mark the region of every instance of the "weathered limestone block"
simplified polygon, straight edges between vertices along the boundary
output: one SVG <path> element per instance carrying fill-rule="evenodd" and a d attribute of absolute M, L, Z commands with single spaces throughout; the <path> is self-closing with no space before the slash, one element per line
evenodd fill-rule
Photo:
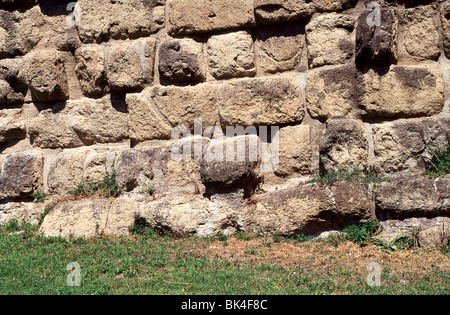
<path fill-rule="evenodd" d="M 172 127 L 186 126 L 193 132 L 195 118 L 202 119 L 203 128 L 216 125 L 218 119 L 216 106 L 217 100 L 217 86 L 209 83 L 204 83 L 194 86 L 183 87 L 171 86 L 166 87 L 162 86 L 157 86 L 150 89 L 150 98 Z"/>
<path fill-rule="evenodd" d="M 23 202 L 19 202 L 6 202 L 0 203 L 0 226 L 14 220 L 18 221 L 20 223 L 24 223 L 24 222 L 33 224 L 38 225 L 41 214 L 44 213 L 45 207 L 46 207 L 45 203 Z"/>
<path fill-rule="evenodd" d="M 123 150 L 116 156 L 114 168 L 116 171 L 116 177 L 117 183 L 127 191 L 132 191 L 138 186 L 142 187 L 151 186 L 154 175 L 154 168 L 160 164 L 161 158 L 161 148 L 157 147 L 151 147 L 153 148 L 139 149 L 135 149 Z"/>
<path fill-rule="evenodd" d="M 443 32 L 443 44 L 445 56 L 450 59 L 450 3 L 443 3 L 440 8 L 441 16 L 441 20 Z"/>
<path fill-rule="evenodd" d="M 128 116 L 125 109 L 125 104 L 118 104 L 114 105 L 115 100 L 108 95 L 100 99 L 84 99 L 68 102 L 72 108 L 68 114 L 67 119 L 69 127 L 73 130 L 84 145 L 90 145 L 98 143 L 104 143 L 119 142 L 128 138 L 129 131 Z"/>
<path fill-rule="evenodd" d="M 327 65 L 345 64 L 353 55 L 354 47 L 354 43 L 351 37 L 356 19 L 349 15 L 331 13 L 314 17 L 306 26 L 306 40 L 308 45 L 309 63 L 312 68 Z"/>
<path fill-rule="evenodd" d="M 160 113 L 152 98 L 150 89 L 146 89 L 141 93 L 132 93 L 126 95 L 126 102 L 129 112 L 129 136 L 132 141 L 137 142 L 156 139 L 170 139 L 173 127 L 171 125 L 166 119 L 162 113 Z"/>
<path fill-rule="evenodd" d="M 23 66 L 22 58 L 15 58 L 13 59 L 4 59 L 0 60 L 0 105 L 5 104 L 10 104 L 21 103 L 24 101 L 24 97 L 27 91 L 28 87 L 27 81 L 23 74 L 20 76 L 20 70 Z"/>
<path fill-rule="evenodd" d="M 306 102 L 309 113 L 314 118 L 323 119 L 327 119 L 335 117 L 357 117 L 356 90 L 356 69 L 352 66 L 334 66 L 331 68 L 319 68 L 308 71 L 306 75 Z"/>
<path fill-rule="evenodd" d="M 436 181 L 426 176 L 410 176 L 408 177 L 402 177 L 393 179 L 389 182 L 381 184 L 376 190 L 375 195 L 375 199 L 378 213 L 387 218 L 405 218 L 417 216 L 426 216 L 430 217 L 440 215 L 448 215 L 449 209 L 444 207 L 445 201 L 450 199 L 449 190 L 439 191 L 436 185 Z M 440 181 L 445 182 L 448 186 L 449 176 L 438 179 Z"/>
<path fill-rule="evenodd" d="M 77 49 L 75 55 L 77 62 L 75 70 L 83 93 L 87 96 L 97 96 L 102 95 L 105 91 L 106 84 L 105 61 L 105 48 L 100 45 L 84 45 Z"/>
<path fill-rule="evenodd" d="M 320 142 L 320 164 L 323 169 L 327 171 L 343 168 L 355 168 L 362 169 L 367 164 L 368 154 L 368 143 L 363 126 L 359 121 L 348 119 L 332 119 L 327 122 L 327 127 L 325 133 Z"/>
<path fill-rule="evenodd" d="M 429 118 L 417 120 L 401 120 L 394 122 L 382 124 L 377 124 L 372 127 L 375 157 L 375 161 L 382 171 L 389 173 L 410 169 L 425 169 L 424 161 L 431 157 L 425 148 L 432 148 L 439 147 L 443 148 L 447 146 L 446 136 L 450 131 L 450 118 L 448 115 L 438 118 Z"/>
<path fill-rule="evenodd" d="M 30 137 L 31 143 L 35 146 L 42 148 L 72 148 L 82 146 L 83 144 L 79 137 L 69 124 L 68 115 L 76 103 L 70 102 L 65 104 L 59 103 L 54 105 L 50 108 L 40 110 L 36 116 L 31 118 L 28 124 L 28 133 Z"/>
<path fill-rule="evenodd" d="M 245 162 L 223 161 L 214 161 L 208 162 L 203 160 L 200 164 L 202 169 L 200 170 L 202 181 L 205 186 L 211 185 L 212 186 L 222 186 L 226 187 L 238 184 L 252 184 L 258 181 L 259 170 L 257 169 L 258 163 L 256 162 Z"/>
<path fill-rule="evenodd" d="M 278 169 L 274 172 L 278 176 L 288 176 L 294 173 L 305 175 L 310 173 L 311 169 L 311 163 L 312 151 L 311 144 L 310 125 L 301 125 L 299 126 L 290 126 L 279 129 L 279 164 Z"/>
<path fill-rule="evenodd" d="M 251 76 L 256 75 L 256 70 L 254 60 L 253 40 L 251 34 L 246 31 L 235 32 L 211 36 L 207 42 L 208 62 L 211 74 L 217 79 L 223 79 L 236 77 Z"/>
<path fill-rule="evenodd" d="M 444 224 L 440 225 L 436 225 L 418 231 L 416 236 L 419 247 L 426 249 L 432 249 L 438 247 L 446 246 L 448 243 L 448 236 L 450 233 L 450 224 Z"/>
<path fill-rule="evenodd" d="M 416 8 L 410 8 L 401 13 L 401 22 L 403 25 L 403 34 L 406 51 L 411 55 L 420 58 L 437 60 L 441 53 L 440 45 L 441 41 L 440 19 L 439 12 L 436 5 L 432 5 L 415 7 Z"/>
<path fill-rule="evenodd" d="M 92 153 L 91 149 L 87 147 L 83 148 L 66 150 L 58 154 L 51 162 L 48 170 L 47 179 L 48 192 L 51 194 L 62 195 L 66 195 L 80 184 L 84 183 L 84 169 L 87 156 Z"/>
<path fill-rule="evenodd" d="M 25 67 L 24 72 L 31 90 L 33 99 L 39 102 L 65 100 L 69 98 L 68 84 L 64 60 L 60 53 L 53 49 L 44 49 L 33 53 Z"/>
<path fill-rule="evenodd" d="M 22 117 L 22 109 L 9 109 L 7 110 L 0 110 L 0 144 L 6 143 L 10 141 L 25 139 L 26 135 L 26 130 L 24 121 Z"/>
<path fill-rule="evenodd" d="M 93 2 L 89 0 L 81 0 L 76 3 L 79 5 L 79 15 L 80 23 L 78 30 L 80 38 L 83 43 L 91 43 L 107 41 L 111 38 L 114 39 L 121 39 L 145 37 L 155 33 L 163 27 L 165 18 L 164 11 L 165 0 L 114 1 L 102 0 Z"/>
<path fill-rule="evenodd" d="M 54 207 L 46 216 L 40 229 L 40 233 L 47 237 L 70 237 L 83 237 L 87 238 L 102 235 L 110 236 L 117 235 L 129 235 L 129 228 L 134 224 L 135 214 L 139 208 L 139 203 L 130 198 L 123 197 L 115 199 L 92 198 L 61 202 Z"/>
<path fill-rule="evenodd" d="M 312 16 L 315 11 L 315 5 L 312 1 L 298 0 L 290 0 L 286 1 L 280 0 L 255 0 L 255 13 L 257 22 L 265 24 L 270 23 L 274 23 L 286 21 L 291 21 Z"/>
<path fill-rule="evenodd" d="M 247 232 L 257 232 L 270 235 L 291 236 L 299 233 L 310 234 L 332 227 L 336 221 L 337 217 L 336 209 L 326 189 L 318 186 L 305 185 L 289 189 L 271 192 L 255 197 L 255 203 L 246 206 L 236 211 L 240 221 L 242 222 L 243 230 Z"/>
<path fill-rule="evenodd" d="M 241 28 L 251 26 L 255 24 L 254 10 L 252 1 L 244 0 L 172 0 L 168 2 L 168 31 L 170 35 L 177 36 L 189 34 L 201 33 Z"/>
<path fill-rule="evenodd" d="M 238 225 L 236 221 L 234 210 L 223 204 L 213 202 L 201 195 L 192 195 L 184 194 L 182 195 L 173 195 L 142 204 L 139 211 L 139 216 L 144 219 L 157 230 L 169 231 L 178 236 L 186 236 L 195 234 L 201 237 L 214 236 L 220 232 L 231 235 L 238 230 Z"/>
<path fill-rule="evenodd" d="M 180 40 L 173 41 L 162 44 L 159 49 L 159 70 L 161 82 L 168 84 L 179 84 L 201 82 L 205 81 L 206 75 L 206 65 L 203 56 L 203 44 L 192 39 L 185 38 Z"/>
<path fill-rule="evenodd" d="M 281 72 L 294 70 L 303 71 L 307 70 L 305 34 L 304 27 L 299 24 L 282 24 L 275 28 L 271 26 L 260 28 L 255 31 L 256 40 L 254 46 L 257 71 L 263 74 Z"/>
<path fill-rule="evenodd" d="M 377 63 L 386 64 L 395 63 L 398 58 L 398 23 L 395 12 L 389 8 L 381 8 L 380 14 L 380 20 L 381 24 L 377 25 L 373 17 L 373 12 L 368 10 L 361 14 L 358 20 L 358 26 L 356 32 L 356 62 L 359 67 L 369 64 L 370 65 Z"/>
<path fill-rule="evenodd" d="M 303 102 L 300 84 L 293 75 L 282 75 L 277 76 L 247 79 L 242 79 L 223 84 L 219 87 L 218 98 L 219 112 L 222 126 L 260 126 L 275 125 L 293 123 L 299 123 L 303 120 L 305 113 L 303 107 Z"/>
<path fill-rule="evenodd" d="M 358 91 L 358 102 L 365 116 L 397 117 L 432 116 L 442 111 L 444 104 L 444 88 L 442 72 L 438 65 L 430 63 L 425 66 L 391 66 L 390 68 L 378 69 L 380 73 L 375 72 L 376 69 L 371 69 L 366 73 L 357 77 Z"/>
<path fill-rule="evenodd" d="M 375 204 L 371 197 L 369 197 L 368 189 L 361 183 L 357 182 L 349 182 L 343 181 L 337 183 L 330 188 L 337 210 L 338 218 L 337 224 L 341 226 L 345 226 L 358 223 L 362 221 L 367 221 L 376 220 Z"/>
<path fill-rule="evenodd" d="M 117 91 L 124 91 L 142 89 L 153 80 L 153 67 L 154 63 L 156 42 L 153 38 L 149 38 L 130 42 L 118 43 L 112 44 L 108 49 L 106 64 L 106 75 L 108 83 L 112 90 Z"/>
<path fill-rule="evenodd" d="M 315 5 L 317 11 L 320 12 L 328 12 L 341 11 L 355 6 L 358 1 L 359 0 L 312 0 L 312 1 Z"/>
<path fill-rule="evenodd" d="M 43 154 L 37 151 L 28 151 L 26 152 L 22 152 L 12 153 L 7 156 L 0 174 L 0 200 L 8 199 L 25 198 L 30 196 L 36 189 L 40 189 L 42 184 L 43 162 Z"/>
<path fill-rule="evenodd" d="M 25 42 L 19 30 L 17 25 L 20 21 L 20 14 L 16 11 L 11 12 L 0 9 L 0 58 L 12 58 L 19 55 L 23 55 L 27 53 L 30 49 L 29 45 Z"/>

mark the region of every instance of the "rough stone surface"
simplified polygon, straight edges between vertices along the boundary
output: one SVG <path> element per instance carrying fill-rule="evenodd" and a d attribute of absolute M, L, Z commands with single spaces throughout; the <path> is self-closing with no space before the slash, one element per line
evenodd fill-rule
<path fill-rule="evenodd" d="M 0 144 L 5 143 L 11 141 L 24 139 L 26 136 L 26 131 L 24 122 L 22 116 L 22 110 L 18 109 L 12 109 L 0 111 Z"/>
<path fill-rule="evenodd" d="M 305 32 L 303 25 L 295 23 L 283 24 L 279 27 L 275 28 L 271 26 L 262 27 L 257 29 L 255 35 L 256 39 L 254 45 L 256 65 L 258 73 L 267 74 L 294 70 L 305 71 L 307 67 Z"/>
<path fill-rule="evenodd" d="M 398 24 L 395 13 L 392 9 L 386 8 L 382 8 L 380 12 L 380 25 L 376 24 L 376 20 L 371 19 L 373 12 L 367 10 L 358 18 L 358 25 L 356 33 L 356 61 L 358 66 L 364 65 L 365 63 L 376 64 L 388 64 L 396 62 L 398 58 Z"/>
<path fill-rule="evenodd" d="M 308 111 L 312 117 L 324 120 L 335 117 L 357 117 L 356 90 L 356 70 L 350 66 L 336 66 L 331 68 L 319 68 L 309 71 L 306 76 L 306 100 Z"/>
<path fill-rule="evenodd" d="M 285 127 L 280 129 L 279 134 L 279 164 L 278 168 L 275 172 L 276 175 L 281 176 L 288 176 L 294 173 L 303 174 L 305 175 L 310 173 L 311 169 L 311 165 L 312 151 L 311 146 L 310 125 L 302 125 L 300 126 Z"/>
<path fill-rule="evenodd" d="M 192 34 L 234 29 L 241 27 L 247 27 L 255 24 L 255 20 L 252 2 L 245 0 L 173 0 L 168 2 L 168 30 L 169 34 L 179 36 L 179 35 Z M 188 14 L 185 12 L 191 12 Z"/>
<path fill-rule="evenodd" d="M 79 16 L 80 22 L 78 28 L 80 39 L 85 43 L 91 43 L 107 41 L 110 39 L 120 39 L 144 37 L 148 36 L 156 32 L 164 26 L 164 8 L 165 0 L 127 1 L 116 1 L 102 0 L 94 2 L 87 0 L 82 0 L 77 2 L 79 6 Z"/>
<path fill-rule="evenodd" d="M 161 44 L 159 51 L 159 70 L 161 81 L 170 84 L 181 84 L 204 81 L 206 77 L 206 67 L 203 56 L 203 44 L 191 39 L 183 39 Z"/>
<path fill-rule="evenodd" d="M 443 44 L 445 56 L 450 59 L 450 3 L 443 3 L 440 9 L 441 15 L 441 20 L 443 31 Z"/>
<path fill-rule="evenodd" d="M 406 51 L 411 55 L 419 58 L 436 60 L 440 56 L 441 52 L 440 45 L 441 45 L 440 26 L 441 23 L 437 7 L 434 3 L 433 5 L 423 6 L 407 9 L 402 14 L 401 22 L 404 28 L 404 39 Z"/>
<path fill-rule="evenodd" d="M 349 119 L 334 119 L 327 122 L 327 126 L 325 134 L 320 143 L 320 164 L 323 169 L 327 171 L 344 168 L 354 168 L 363 169 L 367 162 L 368 156 L 368 143 L 365 132 L 362 125 L 358 121 Z"/>
<path fill-rule="evenodd" d="M 306 39 L 308 46 L 308 50 L 309 62 L 311 67 L 317 67 L 325 65 L 331 65 L 344 64 L 353 56 L 354 46 L 350 35 L 354 28 L 355 20 L 353 16 L 332 13 L 331 14 L 321 15 L 316 18 L 314 18 L 306 25 Z"/>
<path fill-rule="evenodd" d="M 117 91 L 125 91 L 130 90 L 143 89 L 145 85 L 151 83 L 153 79 L 153 67 L 155 55 L 155 48 L 156 44 L 154 39 L 142 39 L 133 42 L 112 44 L 108 49 L 106 64 L 106 73 L 107 81 L 112 90 Z"/>
<path fill-rule="evenodd" d="M 69 98 L 67 77 L 65 67 L 64 61 L 59 52 L 55 50 L 42 50 L 33 54 L 27 66 L 27 71 L 26 75 L 33 97 L 36 101 L 43 102 L 50 101 L 65 100 Z"/>
<path fill-rule="evenodd" d="M 448 243 L 448 236 L 450 233 L 450 225 L 441 224 L 443 225 L 437 225 L 421 230 L 417 233 L 417 242 L 420 247 L 426 249 L 430 249 L 438 247 L 446 246 Z"/>
<path fill-rule="evenodd" d="M 130 227 L 134 224 L 135 214 L 139 208 L 139 204 L 131 198 L 122 197 L 117 199 L 104 199 L 98 198 L 82 199 L 74 201 L 67 201 L 57 204 L 46 216 L 39 231 L 45 236 L 50 237 L 94 237 L 104 235 L 128 235 Z"/>
<path fill-rule="evenodd" d="M 249 79 L 243 79 L 228 83 L 220 86 L 218 94 L 219 113 L 221 120 L 221 124 L 227 126 L 251 126 L 274 125 L 301 122 L 305 114 L 303 107 L 302 93 L 299 84 L 293 76 L 278 76 L 274 77 Z"/>
<path fill-rule="evenodd" d="M 256 74 L 256 70 L 254 60 L 253 40 L 251 34 L 245 31 L 236 32 L 211 36 L 207 43 L 208 59 L 209 68 L 212 75 L 217 79 L 222 79 L 235 77 L 252 76 Z"/>
<path fill-rule="evenodd" d="M 77 65 L 75 70 L 83 93 L 87 96 L 98 96 L 103 94 L 106 86 L 105 63 L 105 51 L 104 47 L 95 45 L 85 45 L 76 50 Z"/>
<path fill-rule="evenodd" d="M 387 183 L 382 183 L 376 191 L 375 198 L 378 215 L 390 219 L 407 218 L 417 216 L 430 216 L 448 215 L 448 209 L 443 206 L 445 199 L 448 203 L 449 191 L 439 191 L 435 185 L 435 181 L 425 176 L 415 176 L 417 177 L 396 178 Z M 442 180 L 448 181 L 448 177 Z"/>
<path fill-rule="evenodd" d="M 43 155 L 39 152 L 29 151 L 25 152 L 12 153 L 7 156 L 0 174 L 0 200 L 10 199 L 25 198 L 29 197 L 34 191 L 41 188 L 42 182 Z"/>
<path fill-rule="evenodd" d="M 449 124 L 450 120 L 449 115 L 438 118 L 431 118 L 411 120 L 400 120 L 396 122 L 381 124 L 377 124 L 372 127 L 375 158 L 376 165 L 384 172 L 388 173 L 399 172 L 405 170 L 423 170 L 425 166 L 424 162 L 431 157 L 427 148 L 434 148 L 438 147 L 443 148 L 447 146 L 446 134 L 450 132 Z"/>
<path fill-rule="evenodd" d="M 361 108 L 367 116 L 401 117 L 430 116 L 437 114 L 442 111 L 444 104 L 444 89 L 442 73 L 441 69 L 435 64 L 430 64 L 425 67 L 421 66 L 392 66 L 389 68 L 378 69 L 378 73 L 373 69 L 358 77 L 358 102 Z"/>

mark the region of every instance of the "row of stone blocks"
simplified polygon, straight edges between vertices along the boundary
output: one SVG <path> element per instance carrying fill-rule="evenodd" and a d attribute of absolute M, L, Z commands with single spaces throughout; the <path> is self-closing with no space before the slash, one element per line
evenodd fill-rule
<path fill-rule="evenodd" d="M 139 191 L 145 187 L 155 187 L 157 192 L 166 193 L 181 191 L 194 192 L 198 186 L 203 193 L 208 186 L 225 186 L 242 185 L 249 182 L 255 186 L 255 182 L 273 182 L 273 175 L 283 181 L 297 177 L 308 176 L 319 171 L 331 171 L 344 168 L 361 170 L 373 166 L 381 175 L 392 175 L 403 173 L 421 174 L 431 157 L 430 148 L 447 147 L 450 130 L 450 118 L 448 114 L 436 117 L 411 119 L 379 124 L 364 124 L 357 120 L 343 118 L 330 120 L 326 125 L 300 125 L 283 127 L 266 139 L 257 134 L 226 137 L 200 135 L 140 145 L 130 150 L 128 142 L 112 145 L 95 145 L 63 150 L 32 150 L 0 155 L 0 200 L 19 200 L 29 198 L 34 191 L 40 190 L 55 195 L 65 195 L 79 184 L 97 181 L 116 170 L 118 183 L 127 191 Z M 231 143 L 232 154 L 227 150 Z"/>
<path fill-rule="evenodd" d="M 106 43 L 84 40 L 87 32 L 95 38 L 103 38 L 102 27 L 106 19 L 122 13 L 116 6 L 128 6 L 136 13 L 147 10 L 151 13 L 158 8 L 164 8 L 164 2 L 154 1 L 147 3 L 135 1 L 125 4 L 80 2 L 82 16 L 79 28 L 68 28 L 64 16 L 58 16 L 57 23 L 63 31 L 59 33 L 46 24 L 51 24 L 44 6 L 35 6 L 22 13 L 15 11 L 0 11 L 3 19 L 0 29 L 0 58 L 8 58 L 0 63 L 0 104 L 20 103 L 25 100 L 42 101 L 66 100 L 71 97 L 65 72 L 76 72 L 81 88 L 85 96 L 98 97 L 110 91 L 130 91 L 142 89 L 152 83 L 175 84 L 185 84 L 288 71 L 301 71 L 327 65 L 340 65 L 356 63 L 357 69 L 365 73 L 375 65 L 381 65 L 381 69 L 374 69 L 380 75 L 390 71 L 389 65 L 400 60 L 409 61 L 437 60 L 443 51 L 447 53 L 450 24 L 446 17 L 450 7 L 446 2 L 438 5 L 434 2 L 428 5 L 403 9 L 387 6 L 380 11 L 380 26 L 374 26 L 368 22 L 370 13 L 363 9 L 348 13 L 328 13 L 316 15 L 309 20 L 279 24 L 275 28 L 266 25 L 251 31 L 246 23 L 239 23 L 235 19 L 252 20 L 242 8 L 252 7 L 248 12 L 253 12 L 253 1 L 243 1 L 240 5 L 232 1 L 204 3 L 200 0 L 194 2 L 174 0 L 169 2 L 168 9 L 175 17 L 174 22 L 182 25 L 172 28 L 184 31 L 173 31 L 169 26 L 169 32 L 184 35 L 192 33 L 214 32 L 203 37 L 174 39 L 161 33 L 148 38 L 157 30 L 140 33 L 133 37 L 132 24 L 123 26 L 126 37 Z M 276 22 L 308 18 L 315 12 L 337 11 L 354 6 L 353 1 L 296 1 L 272 4 L 272 2 L 256 4 L 256 12 L 268 10 L 266 20 Z M 65 67 L 65 57 L 57 50 L 75 52 L 75 69 Z M 120 23 L 137 23 L 136 30 L 140 31 L 159 24 L 147 19 L 148 27 L 140 26 L 141 19 L 139 15 L 133 21 L 124 18 Z M 351 82 L 352 73 L 346 72 L 340 76 Z M 208 22 L 203 14 L 211 15 L 214 22 Z M 27 87 L 31 89 L 31 97 L 26 98 Z M 420 77 L 426 77 L 428 73 L 415 73 Z M 112 32 L 111 21 L 106 32 Z M 26 54 L 25 58 L 10 58 Z M 188 6 L 191 13 L 184 15 Z M 232 14 L 231 8 L 240 12 Z M 41 23 L 31 23 L 35 18 Z M 219 27 L 225 22 L 231 25 Z M 118 12 L 109 14 L 114 8 Z M 225 29 L 225 33 L 216 33 Z M 89 31 L 82 31 L 89 26 Z M 129 38 L 133 41 L 122 41 Z"/>

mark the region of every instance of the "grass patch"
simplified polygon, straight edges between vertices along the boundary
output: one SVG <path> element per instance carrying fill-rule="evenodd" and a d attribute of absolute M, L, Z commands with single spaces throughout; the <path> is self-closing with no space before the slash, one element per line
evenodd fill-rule
<path fill-rule="evenodd" d="M 384 182 L 390 180 L 388 178 L 380 177 L 379 172 L 376 168 L 372 167 L 364 167 L 363 171 L 357 168 L 350 169 L 348 168 L 335 169 L 328 171 L 322 171 L 317 174 L 313 175 L 312 179 L 309 183 L 315 183 L 322 184 L 333 185 L 337 182 L 341 181 L 352 182 L 359 182 L 366 186 L 366 188 L 370 184 L 374 184 Z"/>
<path fill-rule="evenodd" d="M 34 200 L 35 203 L 43 203 L 45 200 L 46 194 L 43 192 L 39 190 L 35 190 L 31 195 L 31 196 Z"/>
<path fill-rule="evenodd" d="M 448 142 L 447 148 L 442 148 L 438 147 L 433 149 L 429 147 L 428 151 L 432 157 L 426 162 L 426 168 L 425 173 L 432 178 L 436 178 L 443 175 L 450 173 L 450 135 L 447 133 L 447 144 Z"/>
<path fill-rule="evenodd" d="M 113 169 L 111 176 L 109 173 L 101 180 L 97 182 L 91 182 L 80 184 L 74 189 L 69 192 L 70 195 L 75 196 L 93 196 L 98 195 L 96 196 L 111 197 L 116 197 L 120 195 L 122 191 L 122 189 L 116 181 L 116 173 Z"/>
<path fill-rule="evenodd" d="M 342 231 L 344 238 L 356 244 L 361 245 L 366 245 L 374 234 L 379 230 L 380 226 L 379 221 L 370 221 L 368 222 L 360 223 L 352 225 L 345 227 Z"/>
<path fill-rule="evenodd" d="M 71 294 L 102 295 L 127 295 L 132 294 L 163 295 L 290 295 L 313 294 L 450 294 L 449 257 L 438 251 L 411 251 L 400 253 L 385 254 L 371 247 L 361 247 L 344 240 L 336 248 L 324 242 L 309 242 L 301 243 L 284 241 L 267 247 L 263 243 L 271 238 L 253 238 L 251 242 L 234 238 L 227 238 L 229 246 L 220 246 L 223 240 L 192 237 L 180 239 L 161 236 L 154 238 L 145 237 L 149 227 L 137 222 L 135 228 L 138 235 L 130 237 L 110 237 L 86 239 L 52 237 L 46 238 L 34 233 L 30 238 L 20 234 L 10 234 L 28 228 L 15 222 L 0 227 L 0 294 L 67 295 Z M 382 269 L 382 282 L 380 287 L 370 287 L 366 281 L 369 271 L 365 268 L 369 262 L 379 262 Z M 66 281 L 70 272 L 66 268 L 70 262 L 79 262 L 81 273 L 81 287 L 69 287 Z"/>

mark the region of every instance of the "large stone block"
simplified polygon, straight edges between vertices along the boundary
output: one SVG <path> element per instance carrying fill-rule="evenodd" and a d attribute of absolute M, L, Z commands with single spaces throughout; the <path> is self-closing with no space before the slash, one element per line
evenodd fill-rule
<path fill-rule="evenodd" d="M 267 26 L 259 28 L 255 31 L 255 42 L 254 46 L 257 71 L 262 74 L 289 71 L 293 70 L 298 71 L 305 71 L 307 68 L 307 53 L 305 39 L 305 33 L 304 26 L 299 23 L 291 24 L 281 24 L 275 28 L 271 26 Z"/>
<path fill-rule="evenodd" d="M 442 71 L 437 64 L 432 63 L 418 66 L 392 66 L 389 68 L 371 69 L 366 73 L 358 76 L 358 103 L 366 116 L 397 117 L 431 116 L 441 112 L 444 105 L 444 88 Z"/>
<path fill-rule="evenodd" d="M 10 153 L 6 158 L 0 173 L 0 200 L 8 199 L 27 198 L 36 190 L 42 188 L 43 158 L 42 153 L 35 151 L 28 151 L 24 152 Z"/>
<path fill-rule="evenodd" d="M 103 94 L 105 90 L 106 84 L 105 61 L 105 47 L 98 45 L 84 45 L 75 51 L 75 55 L 77 62 L 75 70 L 83 93 L 87 96 L 98 96 Z"/>
<path fill-rule="evenodd" d="M 401 120 L 394 122 L 382 124 L 377 124 L 372 127 L 375 158 L 375 162 L 380 169 L 387 173 L 397 172 L 410 169 L 423 170 L 425 166 L 423 162 L 432 157 L 426 148 L 432 148 L 439 147 L 443 148 L 447 146 L 446 138 L 446 134 L 450 133 L 450 118 L 448 115 L 438 118 L 433 118 L 406 120 Z"/>
<path fill-rule="evenodd" d="M 142 89 L 153 80 L 153 68 L 155 56 L 156 41 L 152 38 L 129 42 L 112 44 L 108 49 L 106 64 L 106 73 L 107 81 L 112 90 L 117 91 L 124 91 Z"/>
<path fill-rule="evenodd" d="M 376 206 L 378 214 L 385 218 L 394 218 L 422 217 L 432 217 L 440 215 L 448 215 L 449 208 L 443 207 L 450 198 L 448 190 L 440 191 L 436 185 L 436 181 L 424 176 L 410 176 L 408 177 L 402 177 L 393 179 L 389 182 L 381 184 L 376 190 L 375 195 Z M 448 186 L 449 177 L 439 178 L 439 182 L 446 181 Z"/>
<path fill-rule="evenodd" d="M 10 109 L 8 110 L 0 110 L 0 144 L 6 143 L 10 141 L 20 140 L 26 138 L 26 132 L 25 125 L 24 121 L 22 117 L 22 109 Z"/>
<path fill-rule="evenodd" d="M 243 226 L 243 230 L 247 232 L 255 232 L 271 235 L 291 236 L 299 233 L 312 234 L 333 227 L 337 219 L 337 212 L 326 188 L 316 186 L 306 185 L 289 189 L 271 192 L 255 197 L 255 202 L 237 210 L 237 214 Z"/>
<path fill-rule="evenodd" d="M 315 5 L 312 1 L 296 0 L 290 0 L 286 1 L 280 0 L 255 0 L 255 13 L 257 22 L 265 24 L 270 23 L 276 23 L 286 21 L 291 21 L 312 16 L 315 12 Z"/>
<path fill-rule="evenodd" d="M 335 117 L 357 117 L 356 90 L 356 78 L 357 74 L 356 69 L 352 66 L 334 66 L 330 68 L 319 68 L 308 71 L 306 75 L 306 102 L 309 113 L 312 117 L 324 120 Z"/>
<path fill-rule="evenodd" d="M 134 223 L 135 215 L 139 208 L 139 203 L 130 198 L 122 197 L 121 198 L 113 199 L 92 198 L 61 202 L 54 207 L 46 216 L 40 228 L 40 233 L 47 237 L 84 237 L 86 238 L 104 235 L 108 236 L 121 235 L 130 235 L 129 229 Z"/>
<path fill-rule="evenodd" d="M 293 75 L 280 75 L 280 76 L 246 79 L 242 79 L 223 84 L 219 88 L 218 95 L 218 102 L 221 124 L 225 126 L 264 126 L 285 124 L 292 123 L 299 123 L 303 120 L 305 113 L 303 107 L 303 99 L 300 84 Z"/>
<path fill-rule="evenodd" d="M 301 125 L 299 126 L 290 126 L 279 129 L 279 164 L 275 174 L 279 176 L 288 176 L 294 174 L 300 174 L 305 175 L 310 173 L 311 169 L 311 163 L 312 153 L 311 142 L 310 125 Z"/>
<path fill-rule="evenodd" d="M 5 104 L 7 105 L 11 104 L 22 103 L 27 92 L 28 88 L 28 84 L 23 72 L 20 71 L 24 65 L 23 64 L 23 58 L 16 58 L 12 59 L 4 59 L 0 60 L 0 105 Z"/>
<path fill-rule="evenodd" d="M 34 100 L 40 102 L 64 100 L 69 99 L 69 91 L 64 59 L 60 53 L 53 49 L 44 49 L 33 53 L 26 66 L 25 74 Z"/>
<path fill-rule="evenodd" d="M 438 9 L 436 4 L 426 6 L 422 6 L 406 9 L 400 13 L 400 22 L 403 26 L 403 36 L 405 48 L 410 55 L 423 59 L 430 59 L 437 60 L 441 53 L 441 31 L 440 27 L 441 23 Z"/>
<path fill-rule="evenodd" d="M 350 119 L 332 119 L 327 122 L 327 127 L 325 133 L 320 142 L 320 164 L 323 169 L 327 171 L 344 168 L 357 168 L 362 170 L 367 163 L 369 144 L 362 124 L 358 121 Z"/>
<path fill-rule="evenodd" d="M 114 39 L 124 39 L 131 38 L 146 37 L 156 32 L 163 27 L 165 18 L 165 12 L 164 8 L 165 0 L 149 0 L 127 1 L 116 1 L 102 0 L 93 2 L 88 0 L 81 0 L 76 3 L 79 7 L 79 16 L 80 22 L 78 30 L 81 41 L 85 43 L 97 43 Z"/>
<path fill-rule="evenodd" d="M 4 10 L 0 9 L 0 58 L 13 58 L 16 56 L 26 54 L 30 50 L 30 46 L 25 42 L 19 30 L 18 25 L 20 21 L 20 14 L 16 11 L 11 12 Z"/>
<path fill-rule="evenodd" d="M 368 10 L 361 14 L 358 20 L 358 25 L 356 33 L 356 61 L 358 66 L 361 67 L 368 64 L 372 65 L 377 63 L 386 64 L 395 63 L 398 57 L 398 22 L 394 10 L 389 8 L 381 8 L 380 13 L 380 25 L 377 25 L 375 20 L 373 18 L 373 12 Z"/>
<path fill-rule="evenodd" d="M 243 0 L 172 0 L 168 2 L 168 32 L 172 35 L 181 35 L 210 32 L 233 29 L 251 26 L 255 24 L 253 1 Z"/>
<path fill-rule="evenodd" d="M 252 76 L 256 74 L 256 71 L 254 59 L 253 40 L 251 34 L 246 31 L 239 31 L 230 33 L 211 36 L 207 43 L 208 63 L 211 74 L 217 79 L 223 79 L 237 77 Z"/>
<path fill-rule="evenodd" d="M 354 43 L 351 34 L 353 31 L 356 20 L 353 16 L 349 15 L 331 13 L 314 17 L 306 26 L 306 39 L 308 46 L 309 63 L 312 68 L 327 65 L 334 65 L 343 64 L 353 57 L 354 49 Z"/>
<path fill-rule="evenodd" d="M 192 39 L 184 39 L 163 43 L 159 49 L 159 70 L 161 82 L 167 84 L 182 84 L 205 81 L 206 75 L 206 65 L 203 56 L 203 44 Z"/>
<path fill-rule="evenodd" d="M 129 132 L 128 114 L 126 111 L 126 105 L 124 101 L 118 100 L 111 96 L 106 96 L 100 99 L 89 99 L 85 98 L 80 100 L 73 101 L 69 101 L 71 109 L 67 116 L 68 125 L 83 143 L 85 145 L 90 145 L 100 143 L 106 143 L 119 142 L 128 138 Z"/>
<path fill-rule="evenodd" d="M 68 102 L 67 104 L 58 103 L 47 109 L 41 109 L 33 118 L 32 116 L 28 124 L 28 133 L 30 137 L 31 143 L 35 146 L 42 148 L 72 148 L 82 146 L 83 144 L 79 137 L 69 124 L 68 117 L 69 113 L 73 108 L 72 106 L 77 103 Z"/>

